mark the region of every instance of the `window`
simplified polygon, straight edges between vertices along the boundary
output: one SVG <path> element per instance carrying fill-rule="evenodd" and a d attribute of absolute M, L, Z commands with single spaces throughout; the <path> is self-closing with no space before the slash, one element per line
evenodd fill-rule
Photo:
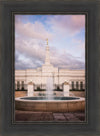
<path fill-rule="evenodd" d="M 81 82 L 80 85 L 80 89 L 83 90 L 83 82 Z"/>
<path fill-rule="evenodd" d="M 74 82 L 72 80 L 72 91 L 74 88 Z"/>
<path fill-rule="evenodd" d="M 76 89 L 78 90 L 79 89 L 79 85 L 77 81 L 76 83 Z"/>
<path fill-rule="evenodd" d="M 24 90 L 24 81 L 22 81 L 22 90 Z"/>

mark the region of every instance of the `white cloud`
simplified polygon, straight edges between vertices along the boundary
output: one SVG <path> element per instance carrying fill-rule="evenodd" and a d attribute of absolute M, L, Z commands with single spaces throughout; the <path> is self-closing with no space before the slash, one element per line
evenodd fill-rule
<path fill-rule="evenodd" d="M 49 17 L 47 21 L 46 22 L 50 25 L 51 25 L 52 28 L 54 32 L 56 32 L 64 36 L 65 34 L 69 34 L 67 35 L 72 36 L 80 32 L 81 29 L 85 28 L 85 15 L 62 15 L 64 16 L 60 15 L 56 15 L 53 17 Z"/>
<path fill-rule="evenodd" d="M 15 31 L 17 35 L 23 36 L 29 38 L 27 37 L 35 39 L 40 39 L 45 40 L 47 38 L 52 39 L 52 34 L 50 32 L 46 31 L 44 25 L 43 24 L 39 22 L 35 22 L 34 24 L 29 22 L 24 24 L 25 23 L 23 23 L 19 20 L 15 20 Z"/>
<path fill-rule="evenodd" d="M 16 58 L 15 56 L 16 64 L 16 69 L 20 69 L 33 68 L 40 67 L 43 63 L 44 65 L 45 55 L 45 46 L 41 46 L 41 44 L 39 44 L 38 40 L 34 40 L 32 39 L 28 41 L 27 39 L 16 38 Z M 50 49 L 50 53 L 51 63 L 55 66 L 62 68 L 79 69 L 84 69 L 84 63 L 80 61 L 76 58 L 72 56 L 72 55 L 65 52 L 66 51 L 62 52 L 60 52 L 56 49 L 58 48 L 51 47 Z"/>

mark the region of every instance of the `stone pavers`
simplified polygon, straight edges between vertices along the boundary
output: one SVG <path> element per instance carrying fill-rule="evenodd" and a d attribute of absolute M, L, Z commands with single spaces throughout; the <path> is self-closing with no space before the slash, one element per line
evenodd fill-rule
<path fill-rule="evenodd" d="M 53 121 L 53 116 L 52 112 L 46 112 L 48 113 L 44 112 L 41 114 L 41 121 Z"/>
<path fill-rule="evenodd" d="M 53 113 L 54 121 L 65 121 L 67 119 L 65 118 L 63 113 Z"/>
<path fill-rule="evenodd" d="M 74 115 L 82 121 L 85 121 L 85 113 L 74 113 Z"/>
<path fill-rule="evenodd" d="M 22 111 L 16 110 L 15 113 L 15 121 L 61 121 L 72 122 L 76 122 L 85 121 L 85 113 L 81 112 L 77 112 L 71 113 L 68 112 L 64 113 L 59 113 L 45 112 L 40 112 L 26 111 Z"/>
<path fill-rule="evenodd" d="M 80 121 L 80 119 L 76 117 L 73 113 L 64 113 L 64 115 L 67 121 L 76 121 L 74 122 Z"/>
<path fill-rule="evenodd" d="M 41 116 L 42 112 L 36 112 L 22 111 L 16 111 L 15 116 L 15 120 L 18 121 L 40 121 L 41 120 Z"/>

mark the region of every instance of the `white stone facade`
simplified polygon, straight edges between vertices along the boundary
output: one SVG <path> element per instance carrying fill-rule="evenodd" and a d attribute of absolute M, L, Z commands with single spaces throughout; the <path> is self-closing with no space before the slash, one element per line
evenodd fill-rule
<path fill-rule="evenodd" d="M 74 70 L 64 69 L 60 69 L 56 67 L 53 66 L 50 62 L 49 50 L 49 46 L 47 45 L 46 49 L 46 53 L 45 64 L 42 66 L 36 69 L 17 70 L 15 70 L 15 89 L 19 89 L 18 88 L 21 90 L 22 88 L 27 89 L 28 89 L 27 86 L 30 81 L 33 82 L 35 88 L 33 89 L 37 89 L 37 87 L 42 88 L 40 89 L 44 89 L 46 88 L 46 84 L 48 77 L 53 77 L 53 81 L 54 89 L 55 89 L 59 86 L 60 89 L 63 89 L 63 84 L 66 82 L 70 83 L 69 84 L 69 88 L 72 89 L 77 89 L 75 90 L 79 89 L 82 90 L 80 89 L 85 89 L 85 70 Z"/>
<path fill-rule="evenodd" d="M 74 84 L 74 88 L 76 88 L 76 84 L 78 81 L 78 85 L 80 88 L 81 81 L 84 87 L 85 83 L 85 74 L 84 70 L 74 70 L 60 69 L 52 67 L 51 69 L 51 73 L 50 71 L 50 67 L 46 69 L 46 68 L 45 66 L 45 71 L 44 73 L 44 69 L 42 69 L 43 67 L 40 69 L 34 69 L 20 70 L 16 70 L 15 73 L 15 84 L 18 85 L 18 81 L 21 86 L 23 81 L 26 86 L 31 80 L 35 85 L 36 85 L 41 88 L 43 88 L 41 89 L 45 88 L 46 82 L 48 77 L 53 76 L 53 83 L 55 87 L 58 86 L 61 88 L 61 87 L 63 84 L 63 83 L 67 81 L 68 83 L 69 81 L 70 88 L 71 90 L 72 86 L 72 81 Z"/>

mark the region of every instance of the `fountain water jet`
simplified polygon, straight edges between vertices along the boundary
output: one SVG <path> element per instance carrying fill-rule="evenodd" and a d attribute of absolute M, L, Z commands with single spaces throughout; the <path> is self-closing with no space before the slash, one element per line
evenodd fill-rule
<path fill-rule="evenodd" d="M 47 78 L 46 89 L 46 98 L 49 100 L 53 99 L 54 95 L 53 94 L 53 77 L 49 77 Z"/>

